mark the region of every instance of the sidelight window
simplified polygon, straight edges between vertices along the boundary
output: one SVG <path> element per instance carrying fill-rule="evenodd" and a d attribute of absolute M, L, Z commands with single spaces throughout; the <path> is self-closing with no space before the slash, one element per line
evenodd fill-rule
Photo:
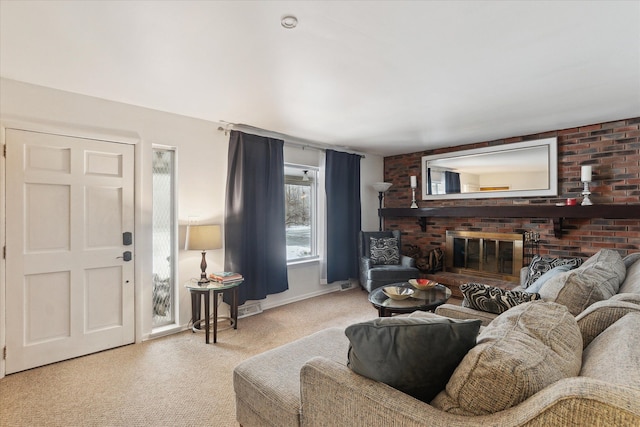
<path fill-rule="evenodd" d="M 152 295 L 153 309 L 152 326 L 156 328 L 176 323 L 175 306 L 176 302 L 175 293 L 176 226 L 175 215 L 175 150 L 153 148 L 153 191 L 152 195 L 153 203 L 152 235 L 153 245 L 153 286 Z"/>

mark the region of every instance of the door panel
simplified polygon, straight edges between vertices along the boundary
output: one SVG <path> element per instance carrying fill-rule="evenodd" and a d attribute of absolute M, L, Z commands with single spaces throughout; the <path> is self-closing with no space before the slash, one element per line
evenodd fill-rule
<path fill-rule="evenodd" d="M 60 218 L 70 218 L 70 185 L 25 184 L 25 214 L 26 220 L 30 227 L 26 230 L 27 234 L 24 249 L 26 253 L 38 253 L 46 251 L 69 251 L 70 247 L 70 225 L 68 221 L 61 221 Z"/>
<path fill-rule="evenodd" d="M 122 232 L 134 232 L 133 180 L 134 172 L 134 149 L 131 145 L 12 129 L 6 129 L 7 155 L 7 259 L 7 350 L 6 371 L 10 373 L 134 342 L 134 261 L 124 262 L 121 254 L 126 250 L 134 251 L 133 246 L 122 246 Z"/>
<path fill-rule="evenodd" d="M 25 345 L 30 346 L 68 338 L 71 334 L 70 321 L 70 271 L 42 274 L 34 274 L 25 276 L 25 298 L 24 305 L 27 309 L 25 313 L 26 328 Z M 46 316 L 46 325 L 41 324 L 43 315 Z"/>
<path fill-rule="evenodd" d="M 122 244 L 122 234 L 123 230 L 122 217 L 122 196 L 120 188 L 93 187 L 86 190 L 85 201 L 85 225 L 86 247 L 91 248 L 114 247 Z"/>
<path fill-rule="evenodd" d="M 89 333 L 122 326 L 122 307 L 119 303 L 122 299 L 122 287 L 112 286 L 103 286 L 104 283 L 118 283 L 122 275 L 122 267 L 109 267 L 103 268 L 86 269 L 85 275 L 85 292 L 87 313 L 85 331 Z"/>

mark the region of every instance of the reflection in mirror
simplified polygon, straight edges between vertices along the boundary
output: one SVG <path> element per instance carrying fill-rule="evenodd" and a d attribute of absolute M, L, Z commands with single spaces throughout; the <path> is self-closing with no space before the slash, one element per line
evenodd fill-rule
<path fill-rule="evenodd" d="M 422 157 L 422 184 L 423 200 L 463 198 L 518 197 L 526 197 L 557 195 L 557 148 L 556 137 L 541 140 L 509 144 L 493 147 L 461 151 Z"/>

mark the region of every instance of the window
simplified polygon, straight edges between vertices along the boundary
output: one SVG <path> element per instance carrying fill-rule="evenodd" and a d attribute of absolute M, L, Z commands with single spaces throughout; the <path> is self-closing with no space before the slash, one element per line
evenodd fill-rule
<path fill-rule="evenodd" d="M 152 326 L 155 328 L 175 323 L 175 297 L 174 293 L 175 273 L 174 267 L 176 234 L 175 219 L 174 174 L 175 152 L 171 150 L 153 148 L 153 221 L 152 225 L 153 255 L 153 315 Z"/>
<path fill-rule="evenodd" d="M 317 258 L 317 169 L 307 166 L 285 164 L 285 210 L 287 257 L 288 262 L 298 261 Z"/>

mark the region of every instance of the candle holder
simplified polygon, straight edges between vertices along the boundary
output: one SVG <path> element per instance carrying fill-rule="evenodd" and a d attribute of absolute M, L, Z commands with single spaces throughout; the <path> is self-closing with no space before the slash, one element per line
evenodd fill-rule
<path fill-rule="evenodd" d="M 413 208 L 418 208 L 418 206 L 416 202 L 415 193 L 416 188 L 414 187 L 412 187 L 412 203 L 410 207 Z"/>
<path fill-rule="evenodd" d="M 589 197 L 590 193 L 591 194 L 589 186 L 589 181 L 583 181 L 583 185 L 584 185 L 582 193 L 583 197 L 583 200 L 581 204 L 583 206 L 589 206 L 593 204 Z"/>
<path fill-rule="evenodd" d="M 581 168 L 581 180 L 583 183 L 584 187 L 582 194 L 584 197 L 582 202 L 582 206 L 586 206 L 593 205 L 589 197 L 591 193 L 589 188 L 589 184 L 592 180 L 592 166 L 588 165 L 582 165 Z"/>

